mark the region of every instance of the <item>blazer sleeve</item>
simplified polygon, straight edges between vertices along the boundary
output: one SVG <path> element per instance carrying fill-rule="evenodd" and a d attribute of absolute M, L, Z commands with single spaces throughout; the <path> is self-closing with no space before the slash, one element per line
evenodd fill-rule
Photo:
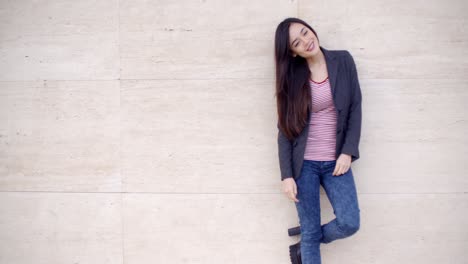
<path fill-rule="evenodd" d="M 344 153 L 352 156 L 352 161 L 359 159 L 359 145 L 361 132 L 362 114 L 362 107 L 361 109 L 362 98 L 360 86 L 357 72 L 355 63 L 353 58 L 351 54 L 347 51 L 348 63 L 350 71 L 350 85 L 352 90 L 351 93 L 351 100 L 349 113 L 347 121 L 347 129 L 343 146 L 342 153 Z"/>
<path fill-rule="evenodd" d="M 279 127 L 279 124 L 277 124 L 278 130 L 277 138 L 279 163 L 281 174 L 281 181 L 287 178 L 293 178 L 292 159 L 292 142 L 288 139 L 286 137 Z"/>

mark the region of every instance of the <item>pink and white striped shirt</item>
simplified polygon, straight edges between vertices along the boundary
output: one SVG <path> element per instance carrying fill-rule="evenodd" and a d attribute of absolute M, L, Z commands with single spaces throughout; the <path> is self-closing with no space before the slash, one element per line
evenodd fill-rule
<path fill-rule="evenodd" d="M 312 100 L 312 112 L 310 116 L 310 121 L 307 141 L 304 155 L 304 159 L 308 160 L 323 161 L 328 161 L 335 160 L 336 136 L 337 116 L 331 92 L 331 89 L 328 76 L 323 82 L 316 82 L 310 79 L 311 94 Z"/>

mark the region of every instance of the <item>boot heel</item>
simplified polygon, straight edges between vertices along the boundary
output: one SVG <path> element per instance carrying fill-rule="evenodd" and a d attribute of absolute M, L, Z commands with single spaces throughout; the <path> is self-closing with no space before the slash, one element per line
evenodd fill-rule
<path fill-rule="evenodd" d="M 301 233 L 300 228 L 300 226 L 296 226 L 298 227 L 290 228 L 288 230 L 288 235 L 291 236 L 295 236 L 300 234 Z"/>

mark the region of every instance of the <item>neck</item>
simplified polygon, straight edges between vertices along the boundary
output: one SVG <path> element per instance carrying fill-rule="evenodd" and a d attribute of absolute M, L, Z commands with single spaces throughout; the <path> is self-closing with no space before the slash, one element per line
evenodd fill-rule
<path fill-rule="evenodd" d="M 325 59 L 325 57 L 321 49 L 319 49 L 319 50 L 316 54 L 311 57 L 309 57 L 306 59 L 308 64 L 310 68 L 315 68 L 319 67 L 326 62 Z"/>

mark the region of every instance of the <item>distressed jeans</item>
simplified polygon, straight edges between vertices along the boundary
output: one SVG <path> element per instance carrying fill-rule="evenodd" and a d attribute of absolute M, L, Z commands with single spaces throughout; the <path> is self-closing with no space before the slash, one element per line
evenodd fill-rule
<path fill-rule="evenodd" d="M 300 224 L 301 234 L 301 242 L 300 247 L 302 264 L 321 264 L 320 243 L 327 243 L 350 236 L 359 230 L 360 223 L 360 211 L 358 203 L 357 194 L 353 175 L 351 167 L 345 174 L 337 176 L 332 175 L 337 161 L 324 161 L 304 160 L 300 177 L 296 179 L 297 191 L 297 198 L 300 202 L 295 202 Z M 336 218 L 326 224 L 321 225 L 320 202 L 320 185 L 322 185 L 333 208 Z"/>

